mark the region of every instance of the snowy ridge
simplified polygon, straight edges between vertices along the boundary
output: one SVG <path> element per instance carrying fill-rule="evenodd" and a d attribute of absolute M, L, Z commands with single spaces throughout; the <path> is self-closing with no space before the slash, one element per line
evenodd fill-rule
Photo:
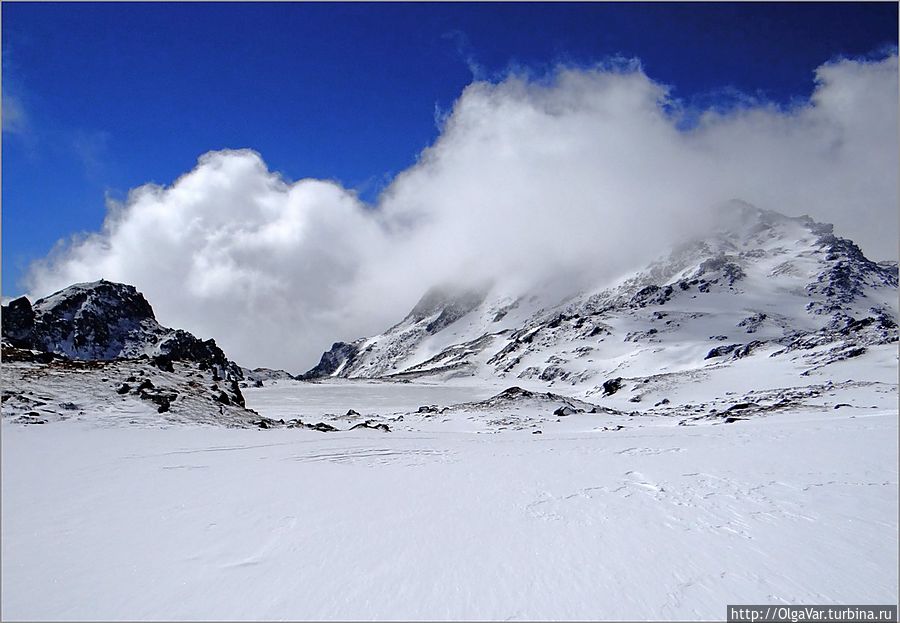
<path fill-rule="evenodd" d="M 103 423 L 166 425 L 174 423 L 250 426 L 252 413 L 246 409 L 238 381 L 243 378 L 243 371 L 217 347 L 214 340 L 203 341 L 185 331 L 166 328 L 157 323 L 150 304 L 133 286 L 103 281 L 77 284 L 35 302 L 33 307 L 24 296 L 3 307 L 3 418 L 26 425 L 81 418 Z M 268 379 L 279 373 L 266 371 Z"/>
<path fill-rule="evenodd" d="M 73 360 L 108 360 L 146 356 L 177 360 L 210 361 L 223 366 L 229 362 L 213 340 L 202 341 L 186 331 L 166 328 L 157 322 L 150 304 L 133 286 L 101 280 L 96 282 L 75 284 L 31 304 L 24 296 L 2 307 L 3 336 L 12 346 L 57 354 Z M 235 374 L 240 371 L 230 364 L 230 372 Z"/>
<path fill-rule="evenodd" d="M 539 294 L 512 296 L 488 288 L 478 291 L 430 291 L 404 320 L 379 336 L 335 345 L 304 378 L 335 376 L 350 378 L 453 378 L 512 379 L 552 385 L 563 383 L 590 390 L 613 378 L 645 379 L 668 373 L 699 374 L 731 365 L 745 357 L 754 361 L 753 372 L 766 387 L 774 383 L 787 365 L 797 376 L 813 374 L 822 367 L 861 356 L 897 341 L 897 263 L 872 263 L 853 242 L 834 235 L 832 225 L 818 223 L 806 216 L 790 217 L 735 202 L 722 212 L 715 233 L 672 250 L 644 269 L 606 287 L 557 301 L 542 300 Z"/>

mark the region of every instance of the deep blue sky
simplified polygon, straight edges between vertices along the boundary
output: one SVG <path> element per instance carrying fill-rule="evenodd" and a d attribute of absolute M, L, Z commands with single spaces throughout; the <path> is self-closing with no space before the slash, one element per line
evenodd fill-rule
<path fill-rule="evenodd" d="M 640 58 L 649 76 L 675 87 L 674 95 L 687 101 L 708 102 L 712 94 L 731 87 L 782 103 L 811 93 L 813 68 L 838 55 L 864 55 L 897 43 L 897 3 L 625 4 L 524 4 L 108 3 L 3 3 L 2 9 L 4 126 L 2 152 L 3 295 L 20 294 L 19 281 L 29 261 L 44 256 L 58 239 L 101 226 L 106 194 L 121 198 L 129 188 L 151 181 L 167 184 L 192 167 L 200 154 L 213 149 L 250 147 L 260 152 L 270 167 L 290 178 L 317 177 L 337 179 L 370 200 L 436 136 L 435 109 L 446 110 L 472 78 L 470 60 L 492 77 L 514 64 L 541 71 L 560 61 L 586 65 L 616 54 Z M 22 113 L 9 129 L 13 109 Z"/>

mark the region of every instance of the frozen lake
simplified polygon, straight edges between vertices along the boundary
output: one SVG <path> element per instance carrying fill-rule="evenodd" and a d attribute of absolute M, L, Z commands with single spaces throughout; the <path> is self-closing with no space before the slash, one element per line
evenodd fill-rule
<path fill-rule="evenodd" d="M 485 399 L 503 390 L 511 383 L 485 384 L 460 384 L 396 383 L 364 380 L 356 381 L 335 380 L 314 383 L 290 381 L 268 382 L 264 388 L 249 388 L 242 390 L 248 406 L 273 419 L 300 417 L 304 419 L 322 416 L 326 414 L 341 415 L 352 409 L 361 412 L 376 412 L 380 414 L 414 411 L 420 406 L 433 404 L 446 405 Z"/>

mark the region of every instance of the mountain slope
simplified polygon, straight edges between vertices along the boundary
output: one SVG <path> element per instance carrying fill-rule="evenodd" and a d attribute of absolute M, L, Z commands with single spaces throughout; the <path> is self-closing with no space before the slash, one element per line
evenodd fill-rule
<path fill-rule="evenodd" d="M 627 275 L 606 287 L 555 301 L 539 292 L 515 296 L 492 291 L 436 290 L 428 293 L 405 319 L 379 336 L 335 345 L 305 377 L 400 378 L 469 376 L 531 380 L 537 383 L 565 383 L 600 388 L 605 381 L 618 377 L 633 378 L 679 373 L 700 373 L 750 357 L 765 374 L 810 374 L 823 366 L 865 354 L 867 348 L 897 342 L 897 263 L 872 263 L 852 241 L 836 236 L 831 225 L 818 223 L 806 216 L 789 217 L 736 202 L 722 217 L 722 224 L 713 234 L 680 246 L 637 273 Z"/>

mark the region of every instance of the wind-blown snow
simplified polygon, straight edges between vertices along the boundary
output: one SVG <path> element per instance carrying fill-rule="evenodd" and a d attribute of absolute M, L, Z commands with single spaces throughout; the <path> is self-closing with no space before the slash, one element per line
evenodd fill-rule
<path fill-rule="evenodd" d="M 676 426 L 674 419 L 581 414 L 546 423 L 540 436 L 525 430 L 483 434 L 424 428 L 417 432 L 348 432 L 324 434 L 302 429 L 268 430 L 97 428 L 84 421 L 25 427 L 2 424 L 2 619 L 226 619 L 352 620 L 723 619 L 727 603 L 897 603 L 898 533 L 897 410 L 861 406 L 847 409 L 816 409 L 721 425 Z M 267 387 L 247 392 L 252 404 L 277 417 L 278 408 L 301 409 L 306 384 L 289 382 L 299 403 L 286 404 L 286 394 Z M 393 386 L 356 385 L 356 404 L 376 404 Z"/>

